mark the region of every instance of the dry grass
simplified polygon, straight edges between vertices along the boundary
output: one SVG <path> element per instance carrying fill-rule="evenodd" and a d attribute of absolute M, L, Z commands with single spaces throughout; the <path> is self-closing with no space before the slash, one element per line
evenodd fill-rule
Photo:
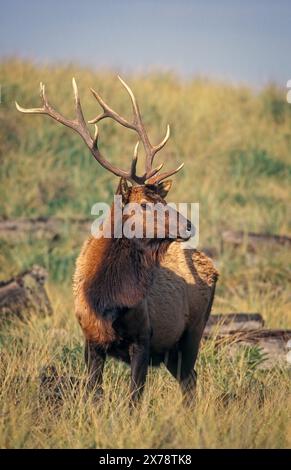
<path fill-rule="evenodd" d="M 276 369 L 264 373 L 256 370 L 257 352 L 231 359 L 226 348 L 216 352 L 212 343 L 202 345 L 197 367 L 199 380 L 196 407 L 189 412 L 183 409 L 179 389 L 174 381 L 163 368 L 150 371 L 145 397 L 139 411 L 130 414 L 128 410 L 128 368 L 111 360 L 107 363 L 105 375 L 105 398 L 102 407 L 84 399 L 83 385 L 77 386 L 77 390 L 64 389 L 62 406 L 44 400 L 37 376 L 43 366 L 54 364 L 60 374 L 70 374 L 85 379 L 81 333 L 74 317 L 71 293 L 71 277 L 75 259 L 82 241 L 78 233 L 73 232 L 54 242 L 28 240 L 24 243 L 0 242 L 1 278 L 6 278 L 35 263 L 43 264 L 50 271 L 49 290 L 55 314 L 47 319 L 31 318 L 28 323 L 16 322 L 1 329 L 0 337 L 0 447 L 173 447 L 236 447 L 240 448 L 287 447 L 291 445 L 290 414 L 290 371 Z M 287 248 L 265 249 L 253 256 L 244 251 L 220 250 L 220 231 L 228 228 L 290 234 L 290 220 L 287 209 L 290 190 L 291 108 L 285 101 L 284 92 L 271 86 L 256 95 L 252 90 L 199 80 L 183 83 L 171 75 L 152 75 L 145 77 L 131 77 L 130 82 L 138 97 L 153 141 L 158 141 L 169 120 L 173 129 L 171 142 L 161 158 L 167 158 L 172 165 L 181 160 L 185 161 L 187 170 L 176 178 L 172 201 L 200 201 L 200 239 L 202 245 L 214 245 L 218 251 L 220 278 L 214 307 L 214 311 L 257 311 L 262 313 L 269 327 L 290 328 L 290 255 Z M 73 111 L 70 83 L 72 75 L 76 75 L 87 118 L 95 116 L 97 106 L 87 90 L 92 84 L 121 112 L 128 114 L 128 101 L 111 73 L 98 73 L 74 67 L 41 68 L 14 60 L 0 64 L 0 82 L 2 86 L 2 103 L 0 107 L 1 215 L 5 217 L 51 215 L 87 217 L 93 203 L 99 200 L 109 200 L 116 184 L 115 179 L 98 167 L 75 135 L 45 119 L 17 114 L 13 105 L 14 98 L 24 105 L 37 104 L 37 87 L 40 80 L 46 82 L 50 99 L 68 115 Z M 116 162 L 126 164 L 123 157 L 132 153 L 135 135 L 105 121 L 99 129 L 104 152 Z"/>

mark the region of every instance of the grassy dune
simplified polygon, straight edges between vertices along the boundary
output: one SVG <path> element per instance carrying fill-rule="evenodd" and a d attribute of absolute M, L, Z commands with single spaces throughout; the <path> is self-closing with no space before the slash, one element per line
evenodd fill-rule
<path fill-rule="evenodd" d="M 290 412 L 290 372 L 279 369 L 261 372 L 255 368 L 259 356 L 255 350 L 231 360 L 226 348 L 216 352 L 212 343 L 202 345 L 197 367 L 199 381 L 196 409 L 186 413 L 183 408 L 178 386 L 163 368 L 150 371 L 145 397 L 139 411 L 130 415 L 127 408 L 129 368 L 113 361 L 108 362 L 105 373 L 106 395 L 101 409 L 90 400 L 84 404 L 82 384 L 74 390 L 64 390 L 63 404 L 57 407 L 42 399 L 37 378 L 41 367 L 54 363 L 60 374 L 70 373 L 85 379 L 82 348 L 82 335 L 73 314 L 71 279 L 75 261 L 83 238 L 74 230 L 54 242 L 29 240 L 19 243 L 0 241 L 1 281 L 36 263 L 44 265 L 49 271 L 48 291 L 54 308 L 54 316 L 44 319 L 33 317 L 26 324 L 16 321 L 0 330 L 0 447 L 249 447 L 287 447 L 291 445 Z M 169 74 L 154 74 L 146 76 L 126 77 L 137 95 L 152 142 L 158 141 L 164 134 L 167 122 L 171 124 L 172 136 L 168 145 L 157 159 L 171 166 L 184 160 L 186 168 L 176 177 L 170 200 L 177 202 L 200 202 L 200 245 L 216 247 L 218 254 L 218 267 L 221 272 L 213 312 L 245 311 L 262 312 L 268 327 L 291 328 L 290 300 L 290 255 L 287 248 L 263 249 L 255 255 L 247 253 L 243 247 L 236 252 L 229 248 L 221 253 L 220 232 L 229 228 L 289 235 L 291 230 L 288 208 L 291 174 L 291 106 L 286 103 L 285 92 L 272 85 L 257 93 L 250 89 L 200 79 L 184 82 Z M 76 76 L 86 118 L 92 118 L 100 110 L 88 90 L 91 85 L 119 112 L 129 117 L 130 108 L 127 96 L 112 73 L 93 71 L 72 66 L 41 67 L 15 60 L 0 63 L 1 104 L 0 109 L 0 216 L 5 217 L 52 215 L 67 217 L 89 217 L 93 202 L 110 200 L 117 183 L 116 179 L 97 165 L 77 135 L 43 117 L 23 116 L 15 110 L 14 99 L 24 106 L 38 106 L 38 82 L 45 81 L 49 98 L 67 117 L 73 114 L 71 77 Z M 100 146 L 106 156 L 126 169 L 136 140 L 135 134 L 104 120 L 100 125 Z"/>

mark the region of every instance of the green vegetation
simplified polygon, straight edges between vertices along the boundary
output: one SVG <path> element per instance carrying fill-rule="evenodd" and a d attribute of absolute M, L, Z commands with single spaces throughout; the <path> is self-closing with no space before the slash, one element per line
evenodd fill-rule
<path fill-rule="evenodd" d="M 1 279 L 5 279 L 36 263 L 45 266 L 49 272 L 48 290 L 54 309 L 54 316 L 44 319 L 34 317 L 26 324 L 17 321 L 0 332 L 0 447 L 286 447 L 291 445 L 290 414 L 290 372 L 283 370 L 258 371 L 256 367 L 263 359 L 260 351 L 253 347 L 240 357 L 230 359 L 227 348 L 216 351 L 211 341 L 202 345 L 197 367 L 199 380 L 196 409 L 185 413 L 177 385 L 163 368 L 150 371 L 145 398 L 138 413 L 129 414 L 127 404 L 129 368 L 110 360 L 106 367 L 105 380 L 106 395 L 102 409 L 90 401 L 84 404 L 82 386 L 76 395 L 73 390 L 64 390 L 64 404 L 57 409 L 40 398 L 37 377 L 42 366 L 54 363 L 59 373 L 84 377 L 82 335 L 73 312 L 71 280 L 75 260 L 83 239 L 75 230 L 66 228 L 60 239 L 52 241 L 30 239 L 16 244 L 12 241 L 0 242 Z M 290 328 L 290 255 L 287 248 L 263 248 L 258 254 L 248 254 L 243 246 L 240 250 L 221 249 L 221 231 L 228 228 L 290 235 L 290 213 L 288 209 L 291 175 L 291 106 L 287 104 L 284 92 L 272 85 L 257 93 L 249 89 L 200 79 L 184 82 L 169 74 L 127 77 L 137 97 L 153 144 L 163 137 L 167 122 L 171 124 L 172 138 L 157 159 L 172 167 L 178 162 L 185 161 L 185 169 L 176 176 L 170 200 L 200 202 L 200 246 L 214 246 L 218 252 L 218 267 L 221 272 L 213 312 L 242 311 L 261 312 L 268 327 Z M 118 181 L 96 163 L 78 136 L 47 118 L 21 115 L 14 107 L 15 98 L 23 106 L 39 106 L 38 83 L 46 82 L 49 99 L 64 115 L 73 116 L 71 77 L 76 76 L 86 118 L 90 119 L 99 112 L 97 103 L 90 94 L 89 87 L 93 86 L 119 113 L 129 116 L 131 109 L 127 96 L 112 73 L 91 71 L 73 66 L 39 67 L 27 62 L 9 60 L 0 64 L 2 99 L 0 107 L 0 217 L 39 216 L 90 217 L 91 206 L 98 201 L 110 201 Z M 100 147 L 106 156 L 124 168 L 128 167 L 136 139 L 135 134 L 107 120 L 100 122 Z"/>

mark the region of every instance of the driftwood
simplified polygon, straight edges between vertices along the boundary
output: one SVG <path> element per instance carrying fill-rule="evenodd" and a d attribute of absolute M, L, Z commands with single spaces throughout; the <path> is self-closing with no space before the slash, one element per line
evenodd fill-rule
<path fill-rule="evenodd" d="M 89 219 L 82 219 L 66 218 L 66 219 L 55 217 L 41 217 L 37 218 L 28 218 L 6 219 L 0 219 L 0 238 L 3 240 L 17 242 L 28 238 L 52 240 L 58 239 L 60 235 L 72 229 L 76 229 L 85 235 L 90 233 L 90 230 L 93 220 Z"/>
<path fill-rule="evenodd" d="M 234 330 L 223 333 L 219 330 L 217 335 L 210 333 L 205 333 L 204 338 L 207 340 L 211 339 L 215 341 L 215 346 L 220 347 L 227 346 L 230 356 L 233 356 L 247 348 L 257 346 L 260 357 L 257 366 L 260 369 L 269 369 L 275 367 L 291 367 L 291 330 L 282 330 L 276 329 L 272 330 L 266 329 L 258 329 L 254 330 L 246 331 Z"/>
<path fill-rule="evenodd" d="M 214 334 L 217 333 L 221 334 L 228 333 L 232 331 L 249 331 L 256 330 L 263 327 L 264 323 L 263 317 L 258 313 L 231 313 L 227 314 L 219 314 L 211 315 L 207 323 L 206 327 L 204 331 L 204 335 Z"/>
<path fill-rule="evenodd" d="M 15 317 L 23 319 L 27 318 L 32 313 L 43 316 L 52 314 L 52 308 L 44 286 L 47 274 L 43 267 L 33 266 L 31 270 L 25 272 L 7 281 L 0 282 L 0 324 Z"/>
<path fill-rule="evenodd" d="M 222 233 L 222 246 L 225 244 L 230 244 L 236 247 L 243 245 L 245 245 L 248 250 L 255 252 L 263 245 L 268 246 L 280 245 L 283 246 L 291 246 L 291 237 L 280 235 L 275 235 L 256 233 L 251 232 L 235 231 L 229 230 Z"/>

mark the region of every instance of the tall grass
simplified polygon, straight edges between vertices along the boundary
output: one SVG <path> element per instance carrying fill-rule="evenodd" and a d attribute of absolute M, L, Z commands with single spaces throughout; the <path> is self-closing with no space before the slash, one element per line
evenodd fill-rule
<path fill-rule="evenodd" d="M 198 395 L 195 409 L 185 413 L 177 385 L 163 368 L 150 371 L 144 400 L 138 413 L 129 414 L 127 405 L 129 372 L 127 367 L 110 360 L 105 371 L 105 396 L 102 408 L 84 399 L 82 386 L 64 391 L 63 404 L 56 407 L 43 399 L 37 376 L 43 366 L 54 364 L 60 374 L 71 374 L 85 379 L 82 351 L 82 336 L 74 317 L 71 293 L 71 278 L 75 260 L 82 242 L 80 234 L 74 229 L 64 232 L 59 240 L 51 241 L 30 239 L 16 244 L 12 241 L 1 241 L 0 262 L 2 280 L 36 263 L 46 266 L 50 274 L 48 286 L 55 315 L 46 319 L 32 317 L 27 324 L 19 321 L 2 329 L 0 335 L 0 447 L 290 447 L 290 373 L 285 370 L 258 371 L 249 356 L 230 358 L 227 349 L 216 351 L 212 343 L 203 344 L 198 362 Z M 248 254 L 245 249 L 221 251 L 221 231 L 229 228 L 283 234 L 290 234 L 290 216 L 288 212 L 291 172 L 291 107 L 286 102 L 284 92 L 272 85 L 257 93 L 249 89 L 200 79 L 183 82 L 171 74 L 126 77 L 136 93 L 152 142 L 159 141 L 169 121 L 173 136 L 157 160 L 166 162 L 169 167 L 184 160 L 186 169 L 176 176 L 170 200 L 200 202 L 200 243 L 204 246 L 212 245 L 217 249 L 220 277 L 213 311 L 257 311 L 263 313 L 267 327 L 290 328 L 290 255 L 287 248 L 263 249 L 258 254 Z M 96 88 L 115 109 L 129 117 L 131 111 L 127 97 L 112 73 L 93 71 L 73 66 L 40 67 L 27 62 L 9 59 L 0 65 L 2 100 L 0 107 L 0 217 L 55 215 L 65 217 L 89 217 L 92 204 L 100 200 L 109 201 L 118 181 L 97 164 L 76 135 L 46 118 L 22 115 L 15 110 L 14 99 L 24 106 L 38 106 L 38 82 L 46 82 L 49 99 L 67 116 L 74 116 L 71 77 L 76 76 L 86 117 L 91 118 L 98 113 L 98 106 L 89 92 L 90 85 Z M 100 125 L 101 150 L 115 163 L 127 169 L 136 139 L 135 134 L 104 120 Z"/>

